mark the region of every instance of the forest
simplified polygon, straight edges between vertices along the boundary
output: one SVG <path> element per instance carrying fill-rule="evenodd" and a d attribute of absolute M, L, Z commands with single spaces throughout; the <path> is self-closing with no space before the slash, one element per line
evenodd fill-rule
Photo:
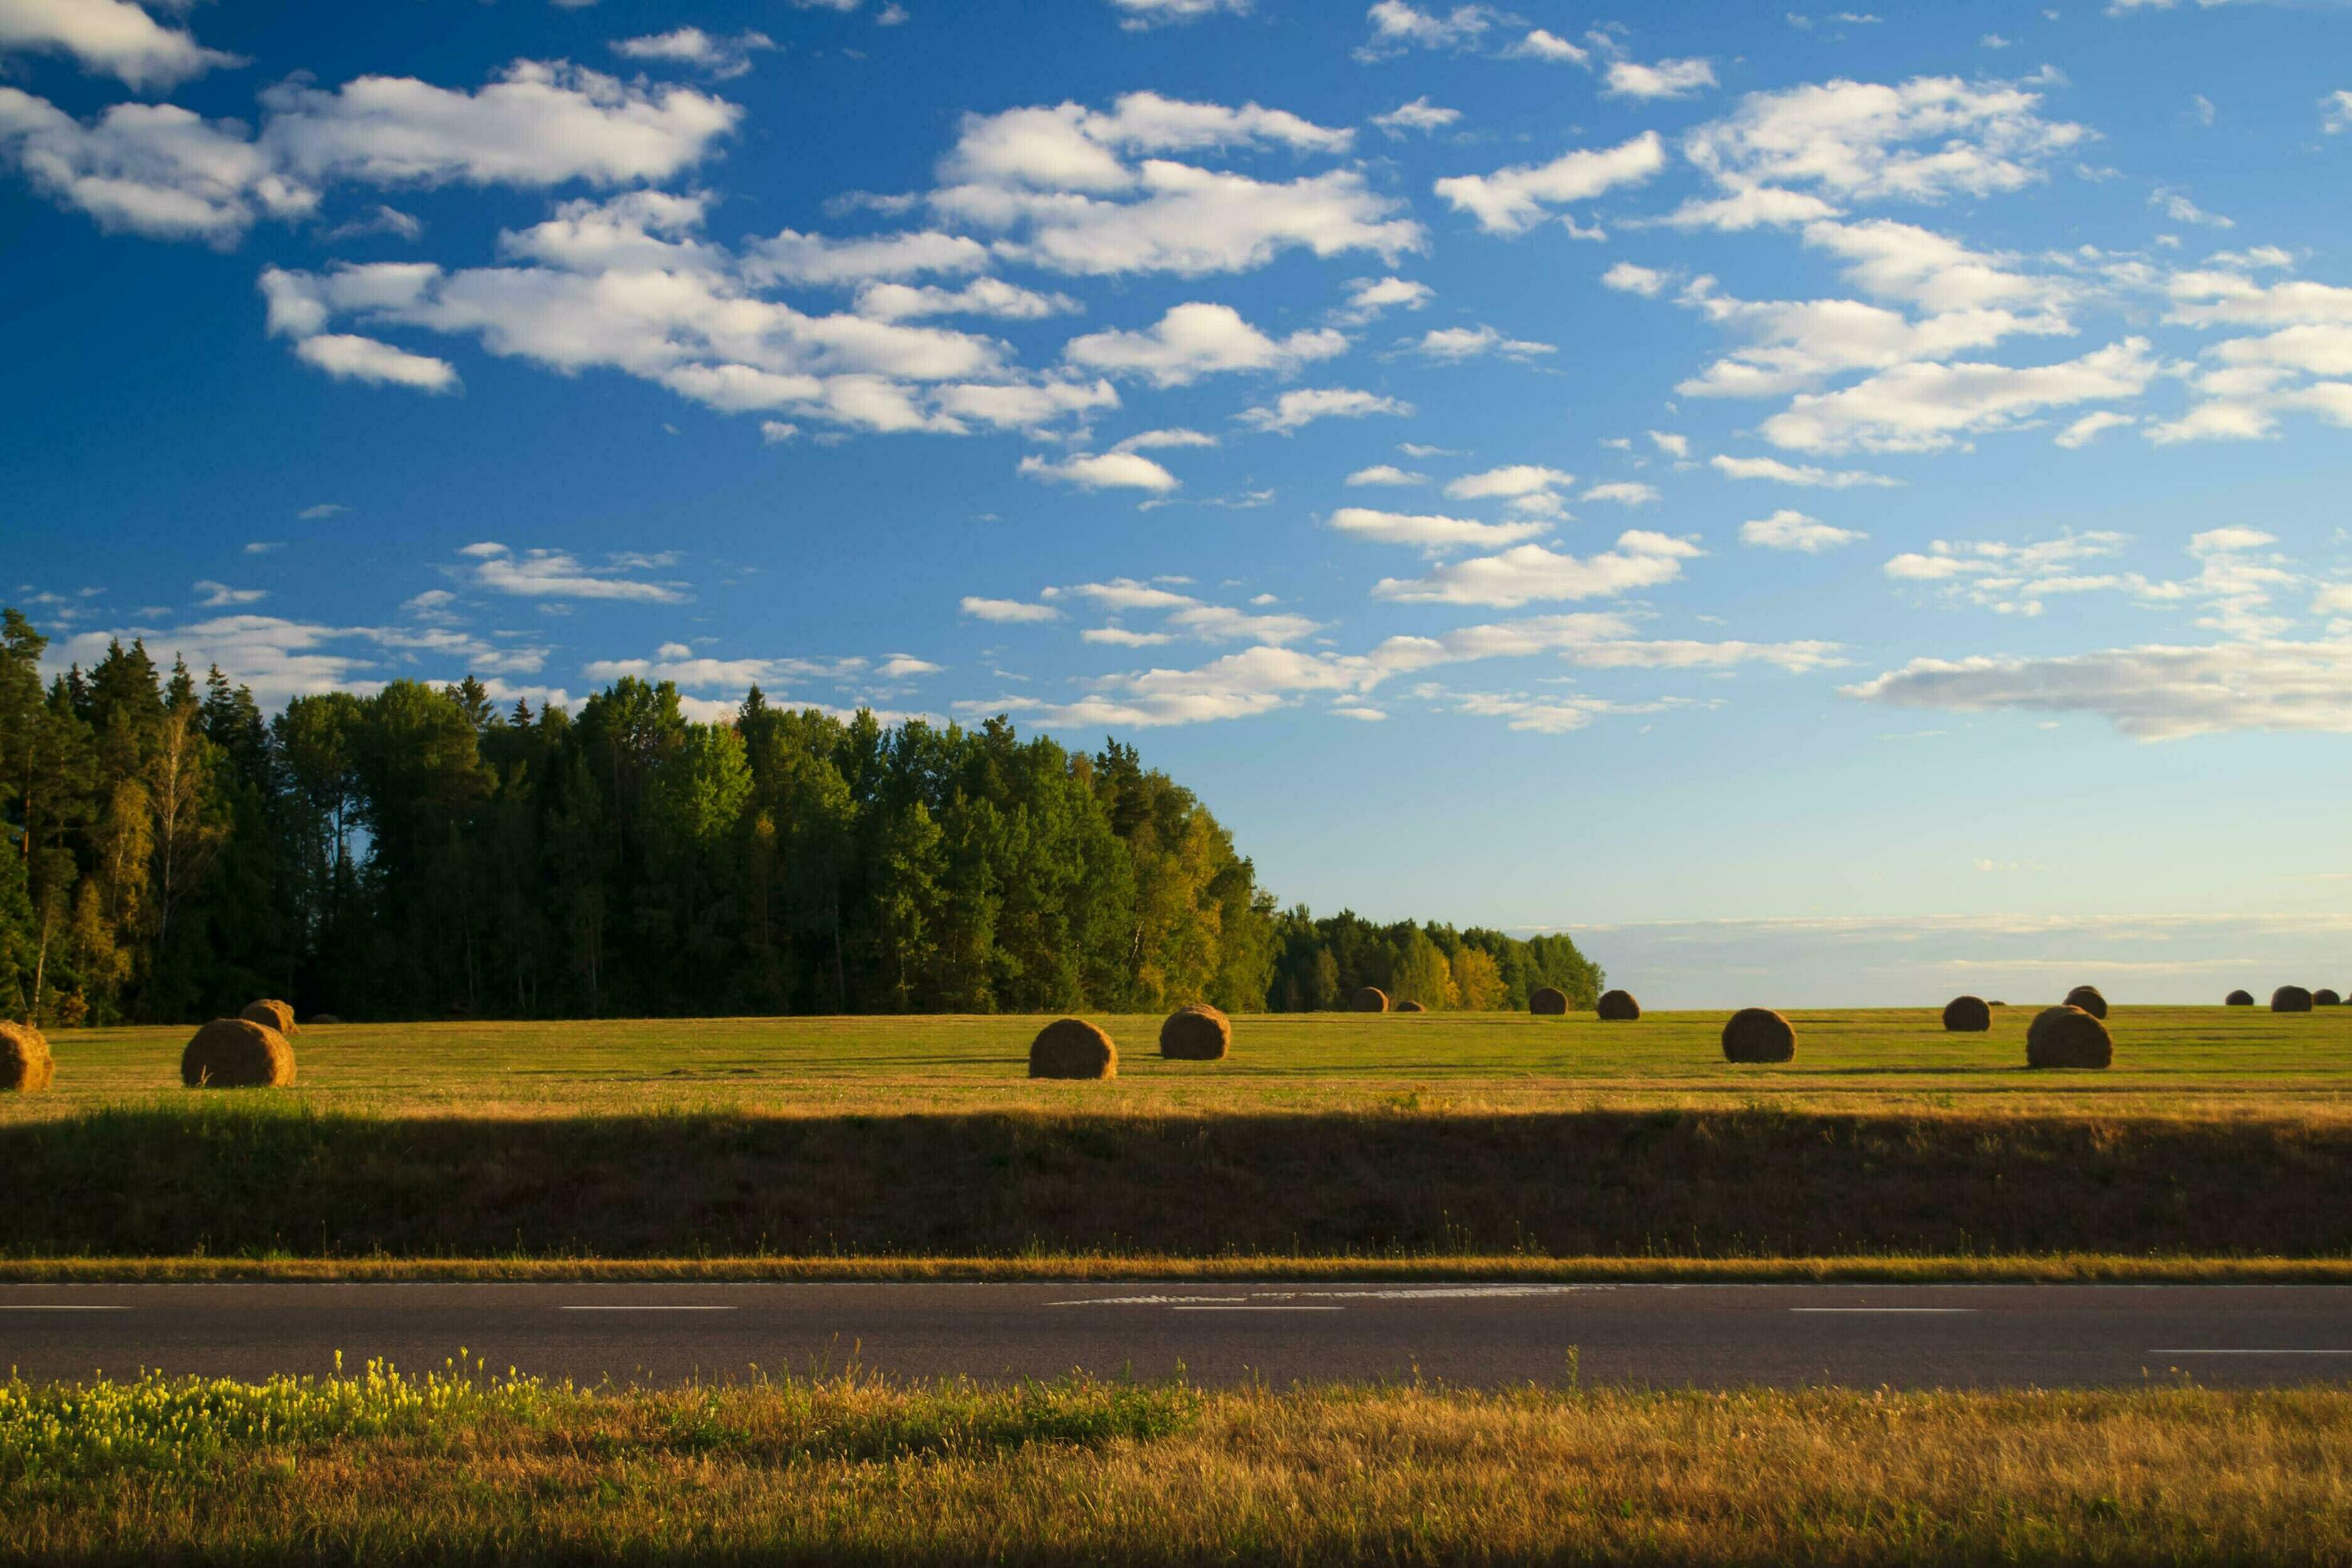
<path fill-rule="evenodd" d="M 1522 1007 L 1531 988 L 1554 984 L 1588 1006 L 1602 978 L 1569 939 L 1281 909 L 1206 805 L 1116 740 L 1089 755 L 993 719 L 972 730 L 779 708 L 752 688 L 730 722 L 688 721 L 674 688 L 625 678 L 579 707 L 499 707 L 477 680 L 299 696 L 271 715 L 220 671 L 162 670 L 139 642 L 43 679 L 44 637 L 9 608 L 0 642 L 0 1011 L 48 1026 L 197 1020 L 268 994 L 343 1018 L 649 1016 L 898 1012 L 1156 1011 L 1197 999 L 1234 1011 L 1336 1008 L 1366 984 L 1433 1009 Z"/>

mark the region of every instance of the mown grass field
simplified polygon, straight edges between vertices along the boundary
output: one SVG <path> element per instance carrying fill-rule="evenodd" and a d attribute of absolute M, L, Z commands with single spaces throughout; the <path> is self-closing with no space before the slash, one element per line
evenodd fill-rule
<path fill-rule="evenodd" d="M 1319 1563 L 1361 1562 L 2315 1563 L 2341 1561 L 2352 1531 L 2352 1394 L 2338 1388 L 2229 1394 L 2164 1382 L 2131 1393 L 1658 1392 L 1578 1389 L 1567 1360 L 1557 1385 L 1490 1394 L 1409 1385 L 1204 1393 L 1181 1384 L 899 1385 L 853 1377 L 649 1391 L 580 1391 L 453 1368 L 426 1381 L 371 1373 L 257 1385 L 157 1379 L 89 1386 L 0 1385 L 0 1560 L 98 1563 L 205 1560 L 430 1563 L 460 1562 Z"/>
<path fill-rule="evenodd" d="M 1653 1013 L 1633 1025 L 1515 1015 L 1263 1015 L 1236 1017 L 1234 1055 L 1219 1063 L 1163 1062 L 1156 1056 L 1158 1016 L 1099 1017 L 1120 1045 L 1120 1077 L 1109 1083 L 1033 1083 L 1024 1077 L 1027 1044 L 1043 1019 L 1025 1016 L 823 1017 L 334 1026 L 307 1028 L 296 1038 L 300 1082 L 281 1098 L 369 1114 L 517 1117 L 694 1109 L 827 1115 L 1082 1110 L 1091 1114 L 1406 1110 L 1496 1112 L 1602 1109 L 1771 1107 L 1822 1111 L 1951 1110 L 2099 1115 L 2352 1117 L 2352 1006 L 2280 1016 L 2260 1008 L 2116 1006 L 2110 1016 L 2116 1066 L 2104 1073 L 2028 1073 L 2022 1039 L 2034 1005 L 2000 1009 L 1990 1034 L 1945 1034 L 1936 1009 L 1790 1010 L 1801 1048 L 1790 1065 L 1732 1067 L 1719 1057 L 1722 1012 Z M 40 1096 L 0 1097 L 0 1125 L 180 1091 L 176 1067 L 187 1027 L 60 1031 L 56 1089 Z"/>

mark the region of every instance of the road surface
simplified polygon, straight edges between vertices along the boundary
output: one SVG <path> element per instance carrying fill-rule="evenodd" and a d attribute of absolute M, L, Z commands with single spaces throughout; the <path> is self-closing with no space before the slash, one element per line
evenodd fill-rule
<path fill-rule="evenodd" d="M 2352 1288 L 2286 1286 L 1945 1286 L 1167 1284 L 372 1284 L 0 1286 L 0 1366 L 37 1381 L 160 1371 L 250 1377 L 331 1371 L 338 1350 L 352 1369 L 378 1355 L 410 1372 L 436 1368 L 462 1348 L 491 1367 L 579 1381 L 653 1384 L 859 1367 L 902 1376 L 1048 1377 L 1080 1369 L 1098 1375 L 1183 1376 L 1205 1384 L 1413 1378 L 1480 1385 L 1610 1382 L 1657 1385 L 2128 1386 L 2180 1371 L 2209 1385 L 2264 1385 L 2352 1380 Z"/>

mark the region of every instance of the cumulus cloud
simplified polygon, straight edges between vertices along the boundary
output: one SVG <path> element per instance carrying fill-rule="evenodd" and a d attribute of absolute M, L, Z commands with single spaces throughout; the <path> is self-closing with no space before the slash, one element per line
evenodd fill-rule
<path fill-rule="evenodd" d="M 1411 545 L 1433 553 L 1465 547 L 1494 549 L 1538 536 L 1549 531 L 1549 523 L 1539 521 L 1486 523 L 1440 515 L 1403 514 L 1353 507 L 1338 509 L 1327 521 L 1335 531 L 1379 542 Z"/>
<path fill-rule="evenodd" d="M 1378 464 L 1352 471 L 1342 482 L 1349 487 L 1378 486 L 1386 487 L 1411 487 L 1427 483 L 1427 475 L 1410 471 L 1391 464 Z"/>
<path fill-rule="evenodd" d="M 684 603 L 691 597 L 681 583 L 647 580 L 631 574 L 671 563 L 667 557 L 612 562 L 602 567 L 590 568 L 567 551 L 532 548 L 519 554 L 501 543 L 485 541 L 467 547 L 458 552 L 470 563 L 466 577 L 474 586 L 500 595 L 537 599 L 611 601 L 668 604 Z"/>
<path fill-rule="evenodd" d="M 236 121 L 211 121 L 174 105 L 114 104 L 87 124 L 29 93 L 0 85 L 0 154 L 20 168 L 34 186 L 61 205 L 85 213 L 103 229 L 163 239 L 195 239 L 224 247 L 234 244 L 258 217 L 295 218 L 316 210 L 317 190 L 284 174 Z"/>
<path fill-rule="evenodd" d="M 985 246 L 966 237 L 929 230 L 856 237 L 835 237 L 785 228 L 774 237 L 754 240 L 746 248 L 742 270 L 753 280 L 814 285 L 865 284 L 879 281 L 899 281 L 933 273 L 968 273 L 985 269 L 991 258 Z"/>
<path fill-rule="evenodd" d="M 1602 285 L 1613 290 L 1654 298 L 1664 289 L 1667 279 L 1662 271 L 1622 261 L 1614 264 L 1601 275 Z"/>
<path fill-rule="evenodd" d="M 1433 132 L 1455 123 L 1460 118 L 1460 110 L 1434 105 L 1423 95 L 1384 113 L 1373 116 L 1371 122 L 1393 139 L 1412 132 Z"/>
<path fill-rule="evenodd" d="M 1434 568 L 1421 579 L 1382 579 L 1372 590 L 1377 597 L 1410 603 L 1443 603 L 1510 607 L 1539 600 L 1570 600 L 1612 595 L 1663 584 L 1680 577 L 1683 562 L 1705 552 L 1689 542 L 1649 531 L 1630 530 L 1621 534 L 1613 550 L 1581 558 L 1531 543 Z"/>
<path fill-rule="evenodd" d="M 0 56 L 14 51 L 59 53 L 72 57 L 86 72 L 110 74 L 137 92 L 166 90 L 211 69 L 245 64 L 238 57 L 200 46 L 188 32 L 160 25 L 147 11 L 127 0 L 0 0 Z"/>
<path fill-rule="evenodd" d="M 1709 465 L 1734 480 L 1763 480 L 1807 488 L 1833 489 L 1900 487 L 1902 480 L 1861 470 L 1832 470 L 1811 465 L 1793 465 L 1773 458 L 1747 458 L 1721 454 L 1709 458 Z"/>
<path fill-rule="evenodd" d="M 1279 341 L 1262 333 L 1228 305 L 1195 302 L 1173 306 L 1154 327 L 1139 331 L 1108 331 L 1076 337 L 1066 346 L 1065 356 L 1071 363 L 1110 374 L 1137 375 L 1160 386 L 1182 385 L 1208 374 L 1240 371 L 1286 372 L 1345 352 L 1348 337 L 1333 329 L 1303 330 Z"/>
<path fill-rule="evenodd" d="M 1053 605 L 1006 599 L 967 595 L 961 598 L 960 604 L 961 612 L 970 618 L 995 624 L 1035 624 L 1063 619 L 1063 613 Z"/>
<path fill-rule="evenodd" d="M 1665 166 L 1664 144 L 1654 132 L 1646 132 L 1611 149 L 1576 149 L 1545 163 L 1509 166 L 1486 175 L 1465 175 L 1438 179 L 1433 192 L 1456 210 L 1470 214 L 1486 233 L 1522 235 L 1547 215 L 1547 209 L 1590 200 L 1616 188 L 1643 184 Z"/>
<path fill-rule="evenodd" d="M 1391 308 L 1418 310 L 1434 298 L 1434 291 L 1426 283 L 1392 277 L 1352 279 L 1343 316 L 1349 321 L 1360 322 L 1372 320 Z"/>
<path fill-rule="evenodd" d="M 2087 713 L 2103 717 L 2123 733 L 2147 742 L 2249 731 L 2352 731 L 2352 638 L 2306 641 L 2253 640 L 2203 647 L 2154 644 L 2055 657 L 1983 656 L 1959 659 L 1922 658 L 1840 690 L 1848 698 L 1889 706 L 1968 712 L 2012 711 L 2036 715 Z"/>
<path fill-rule="evenodd" d="M 2134 337 L 2058 364 L 2021 368 L 1974 363 L 1901 364 L 1838 391 L 1801 395 L 1759 427 L 1766 438 L 1785 448 L 1811 452 L 1940 450 L 1973 436 L 2012 428 L 2032 416 L 2072 405 L 2137 397 L 2160 370 L 2146 339 Z"/>
<path fill-rule="evenodd" d="M 1866 539 L 1867 533 L 1834 526 L 1792 509 L 1779 509 L 1767 517 L 1743 522 L 1738 534 L 1744 544 L 1766 549 L 1819 553 Z"/>
<path fill-rule="evenodd" d="M 1322 418 L 1359 418 L 1374 416 L 1410 416 L 1414 411 L 1412 405 L 1393 397 L 1355 389 L 1320 388 L 1285 392 L 1272 405 L 1252 407 L 1234 416 L 1242 422 L 1262 431 L 1287 434 Z"/>
<path fill-rule="evenodd" d="M 1662 59 L 1649 65 L 1622 58 L 1612 61 L 1605 71 L 1603 91 L 1606 96 L 1648 100 L 1684 98 L 1717 84 L 1710 61 L 1702 58 Z"/>
<path fill-rule="evenodd" d="M 303 338 L 296 343 L 296 354 L 305 362 L 336 378 L 434 392 L 457 391 L 460 381 L 453 366 L 438 358 L 409 353 L 375 339 L 355 334 L 322 333 Z"/>
<path fill-rule="evenodd" d="M 1456 363 L 1488 355 L 1524 360 L 1557 353 L 1553 344 L 1509 338 L 1490 325 L 1430 330 L 1412 345 L 1422 357 L 1443 363 Z"/>
<path fill-rule="evenodd" d="M 1251 0 L 1108 0 L 1119 16 L 1121 27 L 1133 32 L 1163 26 L 1193 22 L 1216 14 L 1244 15 L 1251 9 Z"/>
<path fill-rule="evenodd" d="M 1371 35 L 1354 51 L 1357 59 L 1370 64 L 1411 49 L 1458 49 L 1476 46 L 1504 18 L 1494 9 L 1483 4 L 1464 4 L 1423 11 L 1404 0 L 1375 0 L 1366 14 Z"/>
<path fill-rule="evenodd" d="M 679 65 L 702 70 L 716 79 L 731 79 L 748 73 L 751 68 L 751 55 L 776 47 L 769 36 L 750 28 L 732 36 L 712 35 L 698 27 L 687 26 L 666 32 L 618 40 L 613 46 L 616 52 L 634 60 Z"/>
<path fill-rule="evenodd" d="M 1023 475 L 1043 480 L 1067 483 L 1082 489 L 1134 489 L 1162 494 L 1179 488 L 1180 481 L 1160 464 L 1130 451 L 1075 455 L 1058 461 L 1034 455 L 1022 458 L 1019 470 Z"/>

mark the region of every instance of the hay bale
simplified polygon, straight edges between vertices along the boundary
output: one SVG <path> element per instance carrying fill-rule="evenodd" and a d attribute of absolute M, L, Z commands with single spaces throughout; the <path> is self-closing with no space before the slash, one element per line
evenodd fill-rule
<path fill-rule="evenodd" d="M 1963 994 L 1948 1003 L 1942 1013 L 1943 1028 L 1948 1032 L 1986 1032 L 1991 1026 L 1991 1011 L 1989 1004 L 1976 995 Z"/>
<path fill-rule="evenodd" d="M 1538 1016 L 1564 1016 L 1569 1010 L 1569 998 L 1563 990 L 1550 986 L 1542 986 L 1535 990 L 1529 996 L 1529 1012 Z"/>
<path fill-rule="evenodd" d="M 1189 1060 L 1217 1060 L 1228 1056 L 1232 1031 L 1227 1015 L 1211 1005 L 1195 1003 L 1177 1009 L 1164 1021 L 1159 1035 L 1160 1054 L 1165 1058 Z"/>
<path fill-rule="evenodd" d="M 289 1004 L 273 998 L 254 1001 L 240 1012 L 239 1017 L 274 1030 L 289 1038 L 299 1032 L 294 1011 Z"/>
<path fill-rule="evenodd" d="M 2237 989 L 2229 993 L 2225 998 L 2224 1005 L 2228 1006 L 2252 1006 L 2254 1003 L 2254 998 L 2252 994 L 2242 989 Z"/>
<path fill-rule="evenodd" d="M 2315 1007 L 2341 1005 L 2342 1002 L 2341 994 L 2330 988 L 2322 988 L 2313 992 L 2313 1004 Z"/>
<path fill-rule="evenodd" d="M 2089 1011 L 2074 1005 L 2063 1005 L 2041 1011 L 2030 1026 L 2027 1040 L 2027 1064 L 2030 1068 L 2075 1068 L 2105 1069 L 2112 1064 L 2112 1039 L 2103 1022 Z"/>
<path fill-rule="evenodd" d="M 1402 1014 L 1406 1013 L 1418 1014 L 1427 1012 L 1425 1005 L 1416 1000 L 1408 999 L 1397 1004 L 1392 1010 Z"/>
<path fill-rule="evenodd" d="M 2076 1007 L 2098 1019 L 2104 1020 L 2108 1016 L 2108 1004 L 2096 987 L 2085 984 L 2077 986 L 2068 993 L 2062 1005 Z"/>
<path fill-rule="evenodd" d="M 1751 1006 L 1735 1013 L 1724 1026 L 1721 1042 L 1725 1059 L 1737 1063 L 1780 1063 L 1792 1060 L 1796 1053 L 1796 1034 L 1786 1018 L 1775 1011 Z"/>
<path fill-rule="evenodd" d="M 2274 992 L 2271 1000 L 2271 1010 L 2274 1013 L 2302 1013 L 2310 1011 L 2314 1004 L 2313 993 L 2303 987 L 2290 984 L 2279 987 Z"/>
<path fill-rule="evenodd" d="M 315 1026 L 341 1025 L 342 1021 L 339 1016 L 331 1014 L 320 1013 L 313 1015 L 308 1022 L 309 1026 Z"/>
<path fill-rule="evenodd" d="M 183 1083 L 191 1088 L 282 1087 L 295 1082 L 296 1066 L 293 1049 L 279 1031 L 242 1017 L 216 1019 L 200 1027 L 184 1052 L 182 1068 Z"/>
<path fill-rule="evenodd" d="M 1389 999 L 1385 993 L 1376 987 L 1365 986 L 1356 992 L 1351 1000 L 1351 1010 L 1367 1013 L 1386 1013 L 1390 1006 Z"/>
<path fill-rule="evenodd" d="M 1596 1006 L 1597 1016 L 1603 1021 L 1637 1021 L 1642 1016 L 1640 1004 L 1630 993 L 1621 989 L 1615 989 L 1605 993 L 1599 998 Z"/>
<path fill-rule="evenodd" d="M 54 1079 L 54 1060 L 45 1036 L 36 1027 L 0 1020 L 0 1091 L 35 1092 L 48 1088 Z"/>
<path fill-rule="evenodd" d="M 1104 1030 L 1082 1019 L 1065 1017 L 1046 1025 L 1034 1039 L 1029 1058 L 1029 1076 L 1033 1079 L 1108 1079 L 1117 1077 L 1118 1057 L 1114 1042 Z"/>

